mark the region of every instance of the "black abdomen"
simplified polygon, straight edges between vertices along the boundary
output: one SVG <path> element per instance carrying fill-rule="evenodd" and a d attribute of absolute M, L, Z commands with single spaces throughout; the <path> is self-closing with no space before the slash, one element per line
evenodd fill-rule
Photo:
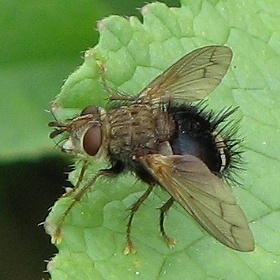
<path fill-rule="evenodd" d="M 188 105 L 180 105 L 178 106 L 171 106 L 168 108 L 168 112 L 173 118 L 176 127 L 175 132 L 170 140 L 170 143 L 174 154 L 180 155 L 189 154 L 196 156 L 204 162 L 213 173 L 219 173 L 222 166 L 222 161 L 219 149 L 218 149 L 214 134 L 218 122 L 212 121 L 212 114 L 207 114 L 195 107 Z"/>

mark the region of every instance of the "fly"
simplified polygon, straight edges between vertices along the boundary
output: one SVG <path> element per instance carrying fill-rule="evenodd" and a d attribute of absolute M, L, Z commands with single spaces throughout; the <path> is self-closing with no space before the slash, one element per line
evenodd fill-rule
<path fill-rule="evenodd" d="M 234 149 L 239 142 L 231 139 L 230 135 L 224 135 L 223 130 L 218 128 L 235 110 L 227 109 L 215 116 L 213 112 L 207 113 L 196 105 L 192 105 L 191 102 L 202 100 L 210 94 L 220 83 L 227 71 L 232 59 L 232 50 L 225 46 L 207 46 L 195 50 L 185 55 L 151 82 L 134 98 L 116 94 L 111 99 L 112 105 L 117 98 L 121 103 L 106 110 L 96 106 L 89 106 L 84 109 L 79 116 L 68 122 L 62 123 L 55 121 L 49 124 L 55 130 L 49 135 L 52 138 L 64 132 L 68 135 L 62 147 L 63 151 L 87 158 L 102 156 L 110 162 L 111 167 L 107 169 L 102 169 L 81 188 L 75 188 L 74 199 L 63 215 L 52 237 L 54 242 L 59 242 L 61 238 L 61 233 L 65 219 L 72 208 L 92 186 L 99 177 L 104 176 L 113 177 L 129 170 L 147 184 L 148 188 L 131 207 L 126 230 L 126 237 L 127 245 L 124 253 L 136 252 L 135 246 L 131 237 L 131 229 L 134 215 L 142 204 L 152 191 L 154 187 L 159 186 L 170 194 L 170 199 L 160 207 L 160 220 L 159 225 L 161 234 L 169 247 L 173 247 L 176 241 L 166 234 L 164 226 L 164 216 L 174 202 L 178 203 L 211 235 L 226 246 L 239 251 L 254 251 L 254 239 L 243 211 L 238 205 L 224 176 L 233 167 L 233 163 L 237 160 L 238 153 Z M 85 172 L 86 166 L 81 173 Z"/>

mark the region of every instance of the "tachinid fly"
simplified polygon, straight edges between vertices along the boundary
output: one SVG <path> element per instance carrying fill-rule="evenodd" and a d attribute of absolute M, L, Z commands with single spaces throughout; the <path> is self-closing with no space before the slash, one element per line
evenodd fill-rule
<path fill-rule="evenodd" d="M 64 221 L 71 209 L 100 176 L 115 176 L 125 171 L 131 171 L 148 185 L 147 189 L 131 207 L 126 232 L 127 245 L 125 253 L 134 252 L 135 248 L 131 238 L 131 227 L 134 214 L 149 195 L 154 187 L 158 185 L 170 194 L 170 198 L 160 209 L 160 232 L 171 248 L 176 242 L 166 234 L 164 226 L 164 216 L 174 201 L 180 204 L 205 230 L 222 243 L 229 247 L 239 251 L 252 251 L 254 247 L 254 239 L 246 218 L 242 210 L 237 204 L 230 187 L 223 178 L 223 174 L 229 171 L 236 159 L 238 152 L 233 150 L 238 142 L 223 134 L 223 129 L 217 127 L 235 110 L 229 109 L 225 110 L 216 116 L 211 112 L 207 114 L 197 106 L 189 104 L 192 102 L 202 100 L 217 87 L 228 70 L 232 57 L 232 52 L 230 48 L 223 46 L 207 46 L 195 50 L 181 58 L 154 80 L 134 98 L 124 96 L 115 92 L 111 99 L 112 107 L 106 110 L 95 106 L 90 106 L 84 109 L 79 116 L 66 123 L 52 122 L 48 125 L 56 129 L 49 135 L 52 138 L 64 132 L 68 133 L 68 137 L 62 146 L 62 150 L 84 158 L 89 161 L 91 157 L 102 156 L 111 163 L 111 168 L 101 170 L 87 183 L 82 187 L 74 190 L 74 200 L 65 212 L 53 236 L 55 242 L 60 240 Z"/>

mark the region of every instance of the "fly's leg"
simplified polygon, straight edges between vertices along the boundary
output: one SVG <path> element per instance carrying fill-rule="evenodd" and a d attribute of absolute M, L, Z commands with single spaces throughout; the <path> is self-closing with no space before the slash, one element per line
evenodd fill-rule
<path fill-rule="evenodd" d="M 67 189 L 66 188 L 66 193 L 61 196 L 63 197 L 67 197 L 72 195 L 72 193 L 74 193 L 78 188 L 79 190 L 79 187 L 84 177 L 85 172 L 89 164 L 89 162 L 87 161 L 83 161 L 82 165 L 78 178 L 77 182 L 74 187 Z"/>
<path fill-rule="evenodd" d="M 68 207 L 64 212 L 53 234 L 52 233 L 52 238 L 51 242 L 57 244 L 61 243 L 62 238 L 61 233 L 65 220 L 70 212 L 77 202 L 79 202 L 81 199 L 93 185 L 99 177 L 104 176 L 114 177 L 123 170 L 123 165 L 119 163 L 116 163 L 112 168 L 108 169 L 102 169 L 80 189 L 74 188 L 74 189 L 71 193 L 75 192 L 73 191 L 77 191 L 74 195 L 72 201 Z M 78 180 L 77 184 L 80 184 L 86 170 L 87 165 L 85 163 L 82 168 Z"/>
<path fill-rule="evenodd" d="M 116 91 L 112 94 L 110 94 L 109 99 L 112 101 L 128 101 L 130 102 L 135 101 L 135 97 L 125 95 L 127 94 L 120 91 Z"/>
<path fill-rule="evenodd" d="M 55 243 L 57 244 L 61 243 L 62 237 L 61 233 L 65 220 L 70 212 L 77 202 L 79 202 L 85 193 L 89 190 L 99 177 L 103 175 L 102 171 L 99 171 L 96 175 L 79 190 L 77 190 L 77 192 L 74 196 L 70 204 L 66 210 L 64 212 L 53 234 L 52 235 L 51 241 L 54 245 Z M 74 190 L 70 192 L 72 193 L 75 191 Z M 75 190 L 77 189 L 75 186 Z"/>
<path fill-rule="evenodd" d="M 79 188 L 80 185 L 84 177 L 85 172 L 89 164 L 89 162 L 88 161 L 84 161 L 79 175 L 75 188 Z"/>
<path fill-rule="evenodd" d="M 168 210 L 169 210 L 172 205 L 174 201 L 175 200 L 171 197 L 165 204 L 160 207 L 160 219 L 159 223 L 160 229 L 161 234 L 166 242 L 169 248 L 173 248 L 175 246 L 176 242 L 175 240 L 167 235 L 165 231 L 164 224 L 165 215 Z"/>
<path fill-rule="evenodd" d="M 105 76 L 105 69 L 104 65 L 101 61 L 97 61 L 97 65 L 99 66 L 100 71 L 100 75 L 102 82 L 102 84 L 105 89 L 109 94 L 109 99 L 112 101 L 134 101 L 135 99 L 135 97 L 129 96 L 125 93 L 118 90 L 116 90 L 109 86 Z"/>
<path fill-rule="evenodd" d="M 136 248 L 131 239 L 131 229 L 133 218 L 135 214 L 139 208 L 147 198 L 151 192 L 153 188 L 153 187 L 151 184 L 146 191 L 141 195 L 135 203 L 131 206 L 130 211 L 129 219 L 127 224 L 126 235 L 127 245 L 124 251 L 124 254 L 134 253 L 136 252 Z"/>

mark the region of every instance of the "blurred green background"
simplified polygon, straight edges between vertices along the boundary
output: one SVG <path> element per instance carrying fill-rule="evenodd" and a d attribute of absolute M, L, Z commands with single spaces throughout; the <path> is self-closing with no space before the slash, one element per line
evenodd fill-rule
<path fill-rule="evenodd" d="M 52 118 L 48 111 L 50 103 L 59 92 L 63 82 L 82 62 L 83 51 L 95 45 L 98 40 L 98 35 L 95 22 L 111 14 L 141 16 L 136 9 L 143 6 L 148 1 L 140 0 L 76 0 L 10 1 L 0 0 L 0 60 L 0 107 L 1 131 L 0 160 L 0 217 L 1 221 L 0 232 L 0 279 L 40 279 L 48 275 L 43 273 L 47 264 L 43 261 L 52 257 L 56 252 L 42 226 L 37 225 L 46 218 L 48 210 L 63 192 L 63 186 L 67 186 L 66 174 L 70 169 L 70 158 L 64 156 L 54 148 L 54 144 L 48 137 L 50 130 L 46 125 Z M 179 0 L 164 0 L 170 6 L 179 6 Z"/>

